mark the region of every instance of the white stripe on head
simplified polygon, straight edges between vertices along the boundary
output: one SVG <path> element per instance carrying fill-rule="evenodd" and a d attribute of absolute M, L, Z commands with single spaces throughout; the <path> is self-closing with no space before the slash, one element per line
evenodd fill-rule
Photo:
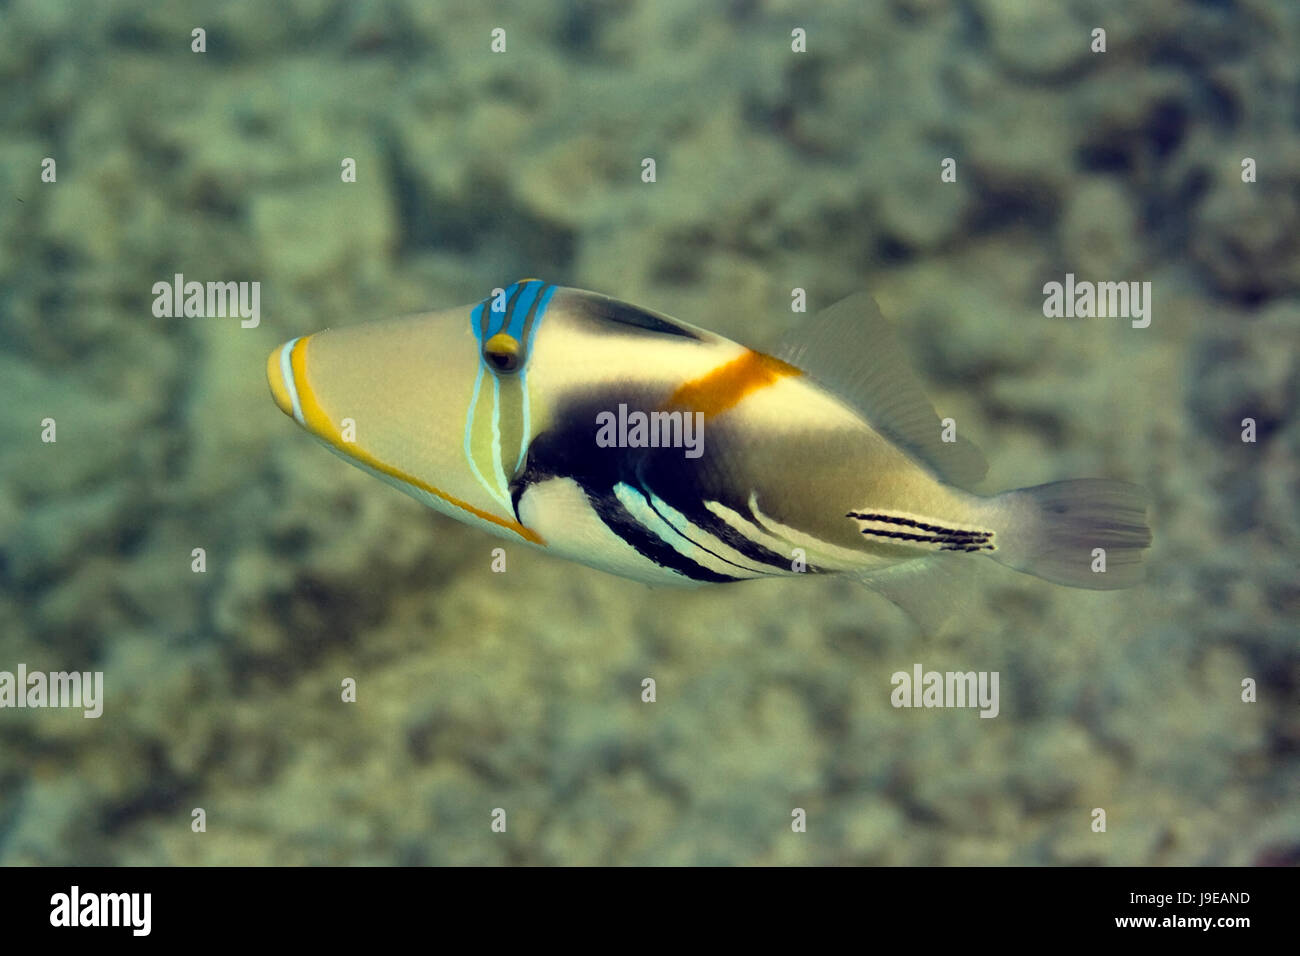
<path fill-rule="evenodd" d="M 499 491 L 493 496 L 509 511 L 513 509 L 509 501 L 509 484 L 503 468 L 503 452 L 501 440 L 500 422 L 501 410 L 501 396 L 500 379 L 494 375 L 492 397 L 493 405 L 491 457 L 496 479 Z"/>
<path fill-rule="evenodd" d="M 473 445 L 475 430 L 474 426 L 483 380 L 486 374 L 484 366 L 480 364 L 466 416 L 463 450 L 466 460 L 475 478 L 493 500 L 509 513 L 513 511 L 513 505 L 510 501 L 508 485 L 500 460 L 499 404 L 500 400 L 499 380 L 492 375 L 492 410 L 491 433 L 492 445 L 489 451 L 497 481 L 496 485 L 485 476 L 474 456 Z"/>
<path fill-rule="evenodd" d="M 287 342 L 282 348 L 280 358 L 280 369 L 283 382 L 291 400 L 293 416 L 300 425 L 305 425 L 304 417 L 292 367 L 291 357 L 294 346 L 300 341 L 301 337 L 297 337 Z"/>

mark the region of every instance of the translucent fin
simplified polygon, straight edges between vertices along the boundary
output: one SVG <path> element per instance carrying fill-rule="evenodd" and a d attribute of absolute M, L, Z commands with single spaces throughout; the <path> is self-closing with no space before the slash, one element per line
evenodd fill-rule
<path fill-rule="evenodd" d="M 1007 566 L 1063 585 L 1104 591 L 1128 587 L 1142 581 L 1144 552 L 1151 544 L 1152 536 L 1146 520 L 1146 493 L 1141 487 L 1121 481 L 1098 479 L 1081 479 L 1047 484 L 1007 492 L 992 501 L 999 514 L 1001 546 L 990 556 Z M 1104 572 L 1100 570 L 1102 556 L 1094 554 L 1094 549 L 1104 549 Z"/>
<path fill-rule="evenodd" d="M 921 389 L 891 323 L 883 317 L 872 296 L 860 292 L 829 307 L 786 334 L 772 354 L 800 368 L 860 414 L 881 433 L 948 483 L 967 489 L 982 479 L 987 471 L 987 464 L 975 444 L 959 436 L 953 444 L 942 441 L 940 419 Z"/>
<path fill-rule="evenodd" d="M 963 622 L 979 618 L 979 562 L 953 555 L 944 555 L 913 560 L 875 571 L 850 573 L 854 579 L 902 609 L 926 635 L 950 634 Z"/>

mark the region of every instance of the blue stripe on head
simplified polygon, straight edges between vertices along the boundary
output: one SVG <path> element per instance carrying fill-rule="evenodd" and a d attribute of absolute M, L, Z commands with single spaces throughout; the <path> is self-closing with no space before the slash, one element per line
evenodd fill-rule
<path fill-rule="evenodd" d="M 504 291 L 502 298 L 504 302 L 504 309 L 499 312 L 495 309 L 496 301 L 494 297 L 491 323 L 493 327 L 492 334 L 498 334 L 502 332 L 508 332 L 509 326 L 516 309 L 518 300 L 524 288 L 520 283 L 514 283 Z"/>
<path fill-rule="evenodd" d="M 472 330 L 481 347 L 485 342 L 500 331 L 509 313 L 510 301 L 518 285 L 517 283 L 503 289 L 501 297 L 493 293 L 476 305 L 472 313 Z M 505 304 L 500 312 L 495 307 L 498 300 Z"/>
<path fill-rule="evenodd" d="M 493 318 L 493 322 L 496 323 L 496 317 L 504 316 L 509 310 L 512 297 L 519 291 L 519 283 L 514 283 L 504 289 L 500 296 L 493 295 L 490 299 Z"/>
<path fill-rule="evenodd" d="M 540 295 L 537 302 L 535 318 L 527 331 L 527 341 L 522 342 L 526 355 L 531 349 L 531 343 L 542 320 L 549 303 L 557 288 L 555 285 L 545 285 L 544 290 Z"/>
<path fill-rule="evenodd" d="M 513 298 L 519 289 L 520 283 L 515 283 L 503 289 L 500 297 L 495 294 L 490 295 L 476 306 L 472 314 L 472 330 L 481 345 L 493 336 L 503 330 L 509 318 Z M 496 307 L 498 302 L 503 303 L 503 308 L 498 311 Z"/>
<path fill-rule="evenodd" d="M 521 341 L 524 325 L 531 306 L 544 284 L 538 281 L 529 281 L 520 287 L 521 291 L 507 317 L 507 322 L 504 331 L 517 341 Z"/>
<path fill-rule="evenodd" d="M 500 298 L 505 304 L 503 311 L 495 311 L 492 306 L 499 298 L 493 294 L 474 307 L 471 313 L 471 327 L 481 349 L 490 338 L 503 332 L 519 342 L 525 360 L 538 326 L 557 286 L 533 279 L 514 283 L 504 289 Z"/>

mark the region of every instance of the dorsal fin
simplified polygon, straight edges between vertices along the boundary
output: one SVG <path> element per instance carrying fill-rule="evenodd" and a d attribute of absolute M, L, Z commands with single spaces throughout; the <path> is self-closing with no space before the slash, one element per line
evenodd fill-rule
<path fill-rule="evenodd" d="M 987 472 L 987 464 L 977 447 L 960 435 L 953 444 L 942 441 L 940 419 L 921 389 L 891 323 L 884 318 L 873 298 L 864 291 L 834 304 L 785 334 L 772 354 L 796 366 L 858 412 L 878 430 L 946 482 L 964 488 L 979 482 Z"/>

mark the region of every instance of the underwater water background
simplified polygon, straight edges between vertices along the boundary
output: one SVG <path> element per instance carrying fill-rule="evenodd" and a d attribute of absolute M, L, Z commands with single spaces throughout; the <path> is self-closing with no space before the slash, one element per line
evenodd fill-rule
<path fill-rule="evenodd" d="M 763 2 L 457 2 L 0 0 L 0 669 L 104 671 L 104 712 L 0 709 L 0 864 L 1255 864 L 1300 862 L 1300 567 L 1300 6 L 1290 0 Z M 681 591 L 656 590 L 508 544 L 506 574 L 490 571 L 496 539 L 437 515 L 327 453 L 276 410 L 265 384 L 265 356 L 283 340 L 324 328 L 472 302 L 525 275 L 611 294 L 763 348 L 795 322 L 790 290 L 806 289 L 811 311 L 867 288 L 897 322 L 934 403 L 987 453 L 986 492 L 1085 475 L 1138 481 L 1152 493 L 1148 581 L 1129 592 L 1079 592 L 991 566 L 978 608 L 953 635 L 918 634 L 895 607 L 845 579 L 811 577 Z M 892 708 L 890 674 L 914 666 L 1001 674 L 1001 713 Z M 1065 277 L 1153 283 L 1152 323 L 1044 317 L 1042 286 Z M 154 317 L 152 286 L 174 276 L 261 282 L 261 319 Z M 791 832 L 792 808 L 807 811 L 807 833 Z M 641 702 L 642 678 L 656 679 L 657 702 Z M 1107 30 L 1106 53 L 1089 50 L 1096 26 Z M 356 159 L 356 183 L 340 181 L 343 158 Z M 792 29 L 806 29 L 807 53 L 792 52 Z M 56 159 L 57 181 L 41 182 L 43 158 Z"/>

